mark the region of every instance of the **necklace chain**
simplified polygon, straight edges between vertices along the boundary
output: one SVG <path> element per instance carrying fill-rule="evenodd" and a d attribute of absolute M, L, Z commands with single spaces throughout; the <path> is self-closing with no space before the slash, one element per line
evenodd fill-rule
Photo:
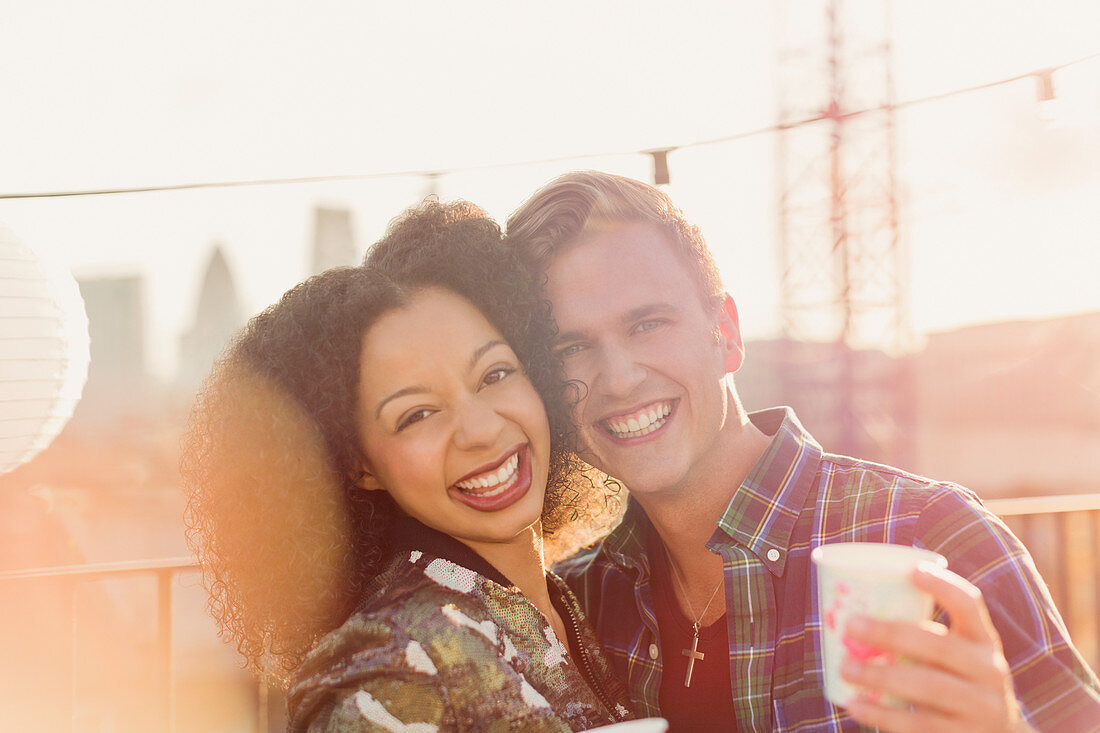
<path fill-rule="evenodd" d="M 688 609 L 692 616 L 694 631 L 695 635 L 698 635 L 698 631 L 701 627 L 701 621 L 723 584 L 724 578 L 720 579 L 713 591 L 701 614 L 696 616 L 688 593 L 677 569 L 674 564 L 666 546 L 662 545 L 675 581 L 680 589 L 688 606 Z"/>

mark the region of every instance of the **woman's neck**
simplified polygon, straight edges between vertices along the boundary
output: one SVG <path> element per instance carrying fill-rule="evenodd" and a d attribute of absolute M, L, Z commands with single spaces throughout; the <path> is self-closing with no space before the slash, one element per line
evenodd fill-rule
<path fill-rule="evenodd" d="M 528 528 L 511 540 L 504 542 L 485 542 L 460 540 L 487 561 L 517 587 L 543 614 L 550 605 L 542 549 L 542 539 L 541 526 L 537 524 Z"/>
<path fill-rule="evenodd" d="M 542 613 L 562 643 L 568 647 L 568 637 L 562 620 L 551 602 L 544 561 L 541 523 L 536 523 L 509 542 L 484 542 L 462 541 L 492 565 L 520 590 L 522 594 Z"/>

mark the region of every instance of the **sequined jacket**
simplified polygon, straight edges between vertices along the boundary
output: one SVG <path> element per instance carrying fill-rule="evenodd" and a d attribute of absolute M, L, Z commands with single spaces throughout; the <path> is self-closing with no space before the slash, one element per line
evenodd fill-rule
<path fill-rule="evenodd" d="M 574 657 L 558 639 L 541 613 L 491 565 L 460 543 L 418 524 L 410 548 L 397 551 L 375 580 L 357 609 L 341 627 L 325 636 L 309 654 L 288 689 L 289 730 L 294 732 L 437 731 L 577 731 L 631 718 L 624 688 L 612 677 L 609 666 L 574 597 L 560 578 L 548 573 L 551 598 L 568 629 Z"/>

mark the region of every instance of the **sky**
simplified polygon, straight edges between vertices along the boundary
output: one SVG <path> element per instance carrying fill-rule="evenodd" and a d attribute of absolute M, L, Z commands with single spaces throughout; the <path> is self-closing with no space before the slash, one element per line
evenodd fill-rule
<path fill-rule="evenodd" d="M 78 277 L 141 275 L 145 280 L 149 368 L 164 379 L 173 374 L 179 337 L 190 325 L 203 272 L 215 243 L 223 245 L 247 312 L 257 312 L 306 275 L 313 208 L 320 205 L 350 208 L 360 251 L 381 234 L 390 219 L 434 188 L 443 199 L 468 198 L 502 220 L 538 186 L 565 170 L 591 167 L 649 180 L 650 160 L 636 152 L 721 137 L 774 124 L 779 85 L 792 84 L 776 67 L 777 40 L 788 30 L 771 2 L 735 2 L 428 2 L 220 0 L 216 2 L 0 2 L 0 194 L 251 179 L 449 170 L 434 182 L 416 174 L 354 181 L 61 198 L 0 200 L 0 221 L 32 248 L 64 259 Z M 1058 116 L 1042 120 L 1032 78 L 898 112 L 898 167 L 904 242 L 909 252 L 912 325 L 920 333 L 977 323 L 1100 309 L 1100 58 L 1056 73 Z M 895 0 L 892 38 L 897 100 L 918 98 L 1056 66 L 1100 51 L 1100 4 L 1092 0 L 1014 1 Z M 773 137 L 758 135 L 732 142 L 684 148 L 671 153 L 669 194 L 702 229 L 715 253 L 749 339 L 779 332 Z M 786 0 L 803 34 L 824 38 L 823 3 Z M 483 166 L 592 154 L 584 160 L 487 168 Z M 854 38 L 867 31 L 858 20 L 848 30 Z M 850 13 L 874 3 L 847 0 Z"/>

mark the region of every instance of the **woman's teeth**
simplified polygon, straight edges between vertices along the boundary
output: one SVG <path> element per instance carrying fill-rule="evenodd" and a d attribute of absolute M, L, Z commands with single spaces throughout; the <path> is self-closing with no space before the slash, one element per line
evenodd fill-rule
<path fill-rule="evenodd" d="M 632 438 L 644 436 L 655 431 L 665 424 L 671 411 L 671 403 L 665 402 L 634 414 L 626 418 L 620 417 L 603 421 L 609 433 L 618 438 Z"/>
<path fill-rule="evenodd" d="M 472 478 L 457 482 L 454 486 L 465 493 L 481 497 L 490 497 L 501 493 L 509 488 L 517 475 L 519 460 L 519 452 L 517 451 L 495 470 Z"/>

